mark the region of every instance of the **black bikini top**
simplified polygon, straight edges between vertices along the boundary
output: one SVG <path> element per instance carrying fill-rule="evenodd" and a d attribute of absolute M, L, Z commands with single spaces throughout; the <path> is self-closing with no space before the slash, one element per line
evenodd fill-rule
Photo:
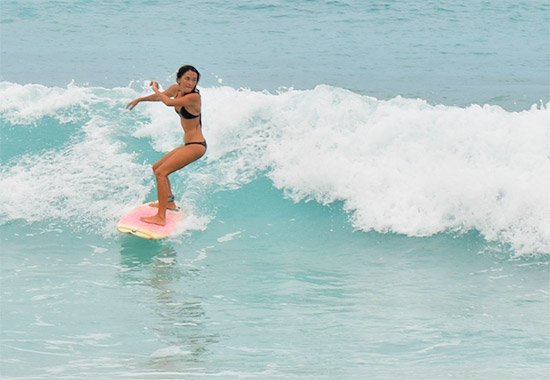
<path fill-rule="evenodd" d="M 194 119 L 199 117 L 202 115 L 194 115 L 190 113 L 182 106 L 179 112 L 176 110 L 177 113 L 184 119 Z"/>
<path fill-rule="evenodd" d="M 176 109 L 176 113 L 177 113 L 184 119 L 193 119 L 197 118 L 201 116 L 201 114 L 195 115 L 192 114 L 188 111 L 186 109 L 183 105 L 178 112 Z M 189 94 L 186 94 L 182 96 L 185 96 Z M 197 92 L 199 91 L 194 91 Z"/>

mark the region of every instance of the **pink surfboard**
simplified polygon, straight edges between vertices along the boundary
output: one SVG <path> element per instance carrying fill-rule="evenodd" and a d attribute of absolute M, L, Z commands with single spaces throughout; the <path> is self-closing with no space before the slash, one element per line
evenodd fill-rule
<path fill-rule="evenodd" d="M 166 217 L 166 226 L 161 226 L 144 222 L 139 219 L 144 216 L 150 216 L 156 214 L 158 208 L 150 206 L 148 203 L 137 207 L 129 212 L 121 218 L 117 225 L 117 230 L 123 233 L 128 233 L 146 239 L 153 239 L 153 240 L 165 238 L 176 232 L 177 225 L 183 218 L 183 213 L 179 210 L 167 210 Z"/>

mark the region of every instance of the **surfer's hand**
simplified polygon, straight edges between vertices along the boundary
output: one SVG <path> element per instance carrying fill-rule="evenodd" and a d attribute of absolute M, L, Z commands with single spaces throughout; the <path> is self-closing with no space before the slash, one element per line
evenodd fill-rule
<path fill-rule="evenodd" d="M 139 102 L 140 101 L 138 97 L 137 99 L 135 99 L 128 103 L 126 107 L 128 110 L 132 110 Z"/>
<path fill-rule="evenodd" d="M 159 92 L 159 87 L 158 82 L 154 81 L 150 81 L 152 82 L 150 84 L 154 92 L 157 93 Z"/>

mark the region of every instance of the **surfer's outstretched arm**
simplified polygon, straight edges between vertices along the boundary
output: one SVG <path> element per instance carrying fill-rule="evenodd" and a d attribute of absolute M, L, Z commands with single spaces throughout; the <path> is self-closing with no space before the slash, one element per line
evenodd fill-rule
<path fill-rule="evenodd" d="M 128 103 L 126 108 L 131 110 L 139 103 L 143 101 L 161 101 L 163 95 L 164 95 L 170 98 L 175 96 L 178 91 L 178 85 L 176 84 L 171 86 L 163 92 L 156 92 L 150 95 L 142 97 L 137 98 Z M 157 82 L 151 82 L 151 86 L 152 85 Z"/>

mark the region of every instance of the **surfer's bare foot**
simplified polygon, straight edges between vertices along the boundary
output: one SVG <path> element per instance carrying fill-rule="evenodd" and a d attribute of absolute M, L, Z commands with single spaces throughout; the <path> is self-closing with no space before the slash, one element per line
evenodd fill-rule
<path fill-rule="evenodd" d="M 140 220 L 146 223 L 158 225 L 163 226 L 166 224 L 166 220 L 162 218 L 157 215 L 152 215 L 154 216 L 145 217 L 141 217 Z"/>
<path fill-rule="evenodd" d="M 168 202 L 167 205 L 167 209 L 170 210 L 177 210 L 178 208 L 175 202 Z M 151 207 L 158 208 L 158 202 L 153 202 L 149 204 Z"/>

